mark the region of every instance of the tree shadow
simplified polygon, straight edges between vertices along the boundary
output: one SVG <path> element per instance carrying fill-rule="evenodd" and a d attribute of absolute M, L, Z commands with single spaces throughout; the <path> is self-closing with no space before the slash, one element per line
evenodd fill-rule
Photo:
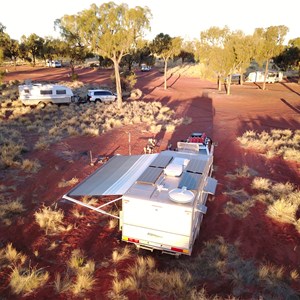
<path fill-rule="evenodd" d="M 295 111 L 295 112 L 300 114 L 300 109 L 299 109 L 291 104 L 286 100 L 282 98 L 280 98 L 280 100 L 294 111 Z"/>
<path fill-rule="evenodd" d="M 292 92 L 299 96 L 300 96 L 300 93 L 296 91 L 289 86 L 283 82 L 280 82 L 280 84 Z"/>

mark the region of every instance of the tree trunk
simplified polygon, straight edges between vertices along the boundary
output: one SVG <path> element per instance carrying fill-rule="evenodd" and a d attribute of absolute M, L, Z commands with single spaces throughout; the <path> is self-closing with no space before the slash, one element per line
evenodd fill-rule
<path fill-rule="evenodd" d="M 222 81 L 221 83 L 220 75 L 218 75 L 217 81 L 218 87 L 218 91 L 221 91 L 222 89 L 222 85 L 221 87 Z"/>
<path fill-rule="evenodd" d="M 116 83 L 117 101 L 117 105 L 119 109 L 122 107 L 122 93 L 121 82 L 119 69 L 119 65 L 117 61 L 118 60 L 113 60 L 114 65 L 115 77 Z"/>
<path fill-rule="evenodd" d="M 226 94 L 229 95 L 230 95 L 231 83 L 232 78 L 232 74 L 231 74 L 227 77 L 228 81 L 227 79 L 226 90 Z"/>
<path fill-rule="evenodd" d="M 75 73 L 74 64 L 72 60 L 70 61 L 71 73 L 71 78 L 73 78 Z"/>
<path fill-rule="evenodd" d="M 164 62 L 164 88 L 166 91 L 167 87 L 167 61 L 169 60 L 165 59 Z"/>
<path fill-rule="evenodd" d="M 300 60 L 298 63 L 298 84 L 300 84 Z"/>
<path fill-rule="evenodd" d="M 266 88 L 266 82 L 268 74 L 269 60 L 270 59 L 267 59 L 266 64 L 265 70 L 264 79 L 262 90 L 265 90 Z"/>
<path fill-rule="evenodd" d="M 240 68 L 239 72 L 240 76 L 240 80 L 239 84 L 242 85 L 243 85 L 244 81 L 243 79 L 243 75 L 242 68 Z"/>

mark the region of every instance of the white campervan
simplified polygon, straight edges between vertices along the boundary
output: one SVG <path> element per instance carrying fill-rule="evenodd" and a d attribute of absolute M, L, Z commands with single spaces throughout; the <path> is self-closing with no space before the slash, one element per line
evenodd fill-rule
<path fill-rule="evenodd" d="M 40 103 L 50 103 L 57 104 L 66 103 L 77 102 L 77 99 L 72 92 L 71 88 L 65 86 L 54 84 L 42 84 L 39 83 L 35 84 L 27 84 L 18 86 L 19 92 L 19 98 L 24 105 L 36 105 Z"/>
<path fill-rule="evenodd" d="M 265 73 L 261 71 L 256 71 L 249 73 L 246 79 L 246 82 L 258 82 L 256 83 L 264 82 L 265 77 Z M 267 77 L 265 81 L 266 83 L 270 83 L 281 82 L 283 78 L 283 73 L 281 72 L 268 72 Z"/>
<path fill-rule="evenodd" d="M 90 176 L 62 197 L 70 201 L 114 218 L 119 219 L 119 227 L 122 232 L 121 237 L 122 241 L 135 244 L 137 248 L 149 250 L 159 250 L 165 253 L 177 256 L 182 255 L 191 255 L 193 246 L 198 235 L 203 218 L 207 211 L 206 202 L 209 194 L 215 194 L 217 180 L 211 177 L 213 169 L 213 159 L 214 145 L 209 137 L 204 133 L 192 133 L 188 139 L 177 143 L 177 150 L 165 150 L 159 153 L 124 156 L 116 155 L 110 159 Z M 121 196 L 96 207 L 83 202 L 81 197 L 90 196 L 109 196 Z M 121 201 L 119 216 L 113 215 L 104 208 L 117 201 Z"/>

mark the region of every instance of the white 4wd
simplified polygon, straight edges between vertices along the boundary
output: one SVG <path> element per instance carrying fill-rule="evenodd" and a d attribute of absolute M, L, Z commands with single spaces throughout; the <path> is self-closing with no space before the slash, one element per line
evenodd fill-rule
<path fill-rule="evenodd" d="M 115 94 L 108 90 L 88 90 L 87 99 L 88 101 L 92 101 L 109 102 L 115 101 L 117 98 L 116 94 Z"/>

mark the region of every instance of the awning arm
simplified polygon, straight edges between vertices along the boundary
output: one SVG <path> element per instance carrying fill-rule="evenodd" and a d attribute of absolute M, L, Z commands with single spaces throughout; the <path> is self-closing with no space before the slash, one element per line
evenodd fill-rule
<path fill-rule="evenodd" d="M 64 194 L 62 198 L 70 201 L 85 207 L 90 208 L 88 209 L 94 210 L 101 213 L 112 217 L 117 219 L 121 219 L 119 217 L 106 212 L 106 211 L 100 209 L 103 205 L 97 208 L 78 200 L 70 197 L 66 195 L 65 196 Z M 116 199 L 118 200 L 122 199 L 120 198 Z"/>
<path fill-rule="evenodd" d="M 121 197 L 118 198 L 113 200 L 106 203 L 105 203 L 97 208 L 97 210 L 110 204 L 120 200 L 123 198 Z"/>

